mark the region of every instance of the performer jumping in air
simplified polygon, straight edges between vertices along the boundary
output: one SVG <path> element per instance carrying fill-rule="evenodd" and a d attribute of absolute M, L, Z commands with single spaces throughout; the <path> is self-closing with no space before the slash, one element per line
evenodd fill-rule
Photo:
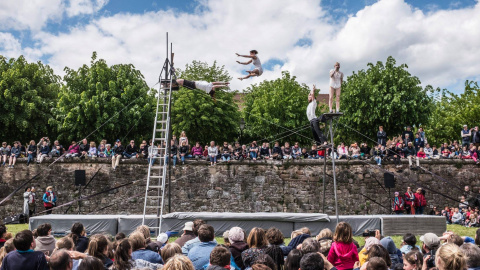
<path fill-rule="evenodd" d="M 329 104 L 329 109 L 330 113 L 333 113 L 333 107 L 332 109 L 334 93 L 336 96 L 336 113 L 340 112 L 340 98 L 341 86 L 343 82 L 343 73 L 339 71 L 340 67 L 340 65 L 337 61 L 334 66 L 334 69 L 330 70 L 330 83 Z"/>
<path fill-rule="evenodd" d="M 191 81 L 183 79 L 177 79 L 176 82 L 179 86 L 181 86 L 185 87 L 189 89 L 197 89 L 202 90 L 209 94 L 212 98 L 213 99 L 215 99 L 215 89 L 223 87 L 229 87 L 229 82 L 217 82 L 197 81 Z"/>
<path fill-rule="evenodd" d="M 255 67 L 252 71 L 247 71 L 245 72 L 249 73 L 246 77 L 240 78 L 237 79 L 241 80 L 246 79 L 251 77 L 254 76 L 259 76 L 263 74 L 263 70 L 260 59 L 259 59 L 257 55 L 259 53 L 255 50 L 251 50 L 249 55 L 241 55 L 237 53 L 235 54 L 240 57 L 251 58 L 248 62 L 244 62 L 236 61 L 237 63 L 245 65 L 251 64 L 252 62 Z"/>
<path fill-rule="evenodd" d="M 317 86 L 313 85 L 313 88 L 309 94 L 308 97 L 309 104 L 306 111 L 307 117 L 310 122 L 310 126 L 313 134 L 314 139 L 317 145 L 322 145 L 325 141 L 326 143 L 326 138 L 320 129 L 319 124 L 319 120 L 316 115 L 315 113 L 317 106 L 317 104 L 315 96 L 316 87 Z"/>

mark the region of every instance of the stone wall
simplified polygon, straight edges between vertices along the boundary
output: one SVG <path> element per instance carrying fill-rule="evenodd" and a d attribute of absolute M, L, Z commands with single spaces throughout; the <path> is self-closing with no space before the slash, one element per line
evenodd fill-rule
<path fill-rule="evenodd" d="M 333 180 L 328 177 L 326 182 L 325 211 L 323 211 L 323 160 L 300 160 L 287 162 L 283 161 L 264 161 L 221 164 L 211 167 L 205 162 L 190 161 L 187 165 L 179 166 L 171 170 L 171 211 L 288 212 L 324 212 L 328 214 L 334 214 Z M 116 171 L 111 170 L 110 164 L 105 160 L 91 160 L 83 161 L 60 161 L 52 165 L 48 161 L 43 164 L 28 166 L 21 160 L 14 169 L 0 168 L 0 199 L 4 198 L 16 188 L 35 175 L 40 174 L 28 185 L 37 187 L 37 212 L 45 210 L 40 200 L 46 186 L 54 186 L 58 196 L 58 205 L 77 199 L 79 195 L 74 183 L 74 171 L 78 169 L 86 170 L 87 182 L 98 171 L 96 176 L 82 192 L 82 196 L 87 196 L 119 185 L 138 180 L 136 183 L 81 202 L 83 214 L 93 212 L 97 214 L 141 214 L 143 210 L 143 200 L 147 170 L 146 160 L 124 160 Z M 403 171 L 397 172 L 392 164 L 386 164 L 380 169 L 371 162 L 357 161 L 337 161 L 338 202 L 340 214 L 384 214 L 390 212 L 382 206 L 388 206 L 388 190 L 383 188 L 383 173 L 387 170 L 395 172 L 397 188 L 391 190 L 392 194 L 396 190 L 404 192 L 407 186 L 417 187 L 422 186 L 445 194 L 453 198 L 461 196 L 464 185 L 469 185 L 477 191 L 480 186 L 480 168 L 470 161 L 452 160 L 428 160 L 420 165 L 449 181 L 444 181 L 424 171 L 411 171 L 405 163 Z M 23 203 L 23 188 L 0 207 L 0 217 L 21 212 Z M 426 198 L 429 206 L 459 205 L 459 204 L 427 190 Z M 71 214 L 78 212 L 78 204 L 76 202 L 67 212 Z M 65 213 L 67 206 L 53 212 L 60 214 Z M 330 162 L 327 162 L 327 174 L 332 175 Z M 148 204 L 155 205 L 157 201 L 149 199 Z M 154 209 L 150 209 L 149 213 L 155 213 Z"/>

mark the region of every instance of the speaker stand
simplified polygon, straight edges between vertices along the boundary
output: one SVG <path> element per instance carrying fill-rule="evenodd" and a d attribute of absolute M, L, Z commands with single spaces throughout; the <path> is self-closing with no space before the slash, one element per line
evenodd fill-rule
<path fill-rule="evenodd" d="M 82 199 L 81 198 L 82 196 L 81 195 L 82 185 L 77 185 L 77 186 L 79 193 L 79 199 Z M 81 200 L 80 200 L 78 202 L 78 212 L 77 212 L 80 216 L 81 212 Z"/>

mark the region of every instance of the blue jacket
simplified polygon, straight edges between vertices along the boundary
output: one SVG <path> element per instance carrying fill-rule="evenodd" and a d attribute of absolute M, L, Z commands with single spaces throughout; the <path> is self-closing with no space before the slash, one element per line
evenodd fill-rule
<path fill-rule="evenodd" d="M 145 249 L 141 249 L 133 252 L 132 253 L 132 258 L 133 260 L 142 259 L 151 263 L 162 264 L 163 264 L 163 261 L 160 255 L 157 253 L 153 251 Z"/>
<path fill-rule="evenodd" d="M 0 270 L 12 270 L 23 269 L 27 270 L 32 269 L 39 270 L 48 269 L 47 262 L 45 256 L 42 252 L 38 251 L 29 250 L 27 251 L 14 251 L 9 253 L 4 259 Z"/>
<path fill-rule="evenodd" d="M 194 247 L 190 249 L 188 253 L 188 257 L 192 262 L 196 270 L 203 270 L 204 265 L 208 264 L 209 263 L 210 255 L 211 252 L 217 245 L 216 241 L 211 241 L 209 242 L 202 242 L 194 246 Z"/>
<path fill-rule="evenodd" d="M 40 153 L 43 154 L 49 154 L 50 150 L 49 146 L 47 144 L 46 146 L 42 146 L 40 150 Z"/>

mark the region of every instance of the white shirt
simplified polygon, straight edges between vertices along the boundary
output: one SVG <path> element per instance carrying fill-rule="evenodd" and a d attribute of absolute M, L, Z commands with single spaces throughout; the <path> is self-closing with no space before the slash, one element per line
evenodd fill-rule
<path fill-rule="evenodd" d="M 253 59 L 252 57 L 252 63 L 255 67 L 255 68 L 259 70 L 259 74 L 260 76 L 263 72 L 263 70 L 260 59 L 259 60 L 258 56 L 256 56 L 256 59 Z"/>
<path fill-rule="evenodd" d="M 212 90 L 213 86 L 213 84 L 205 81 L 195 81 L 195 87 L 198 89 L 205 91 L 207 93 L 208 93 Z"/>
<path fill-rule="evenodd" d="M 310 121 L 318 117 L 316 116 L 315 112 L 317 105 L 315 98 L 312 102 L 311 101 L 307 107 L 307 108 L 306 112 L 308 120 Z"/>
<path fill-rule="evenodd" d="M 330 87 L 335 88 L 333 89 L 341 88 L 341 82 L 343 79 L 343 73 L 339 71 L 338 73 L 337 71 L 336 73 L 334 69 L 330 70 L 330 75 L 334 73 L 335 72 L 335 75 L 334 74 L 333 79 L 331 76 L 330 78 Z"/>

